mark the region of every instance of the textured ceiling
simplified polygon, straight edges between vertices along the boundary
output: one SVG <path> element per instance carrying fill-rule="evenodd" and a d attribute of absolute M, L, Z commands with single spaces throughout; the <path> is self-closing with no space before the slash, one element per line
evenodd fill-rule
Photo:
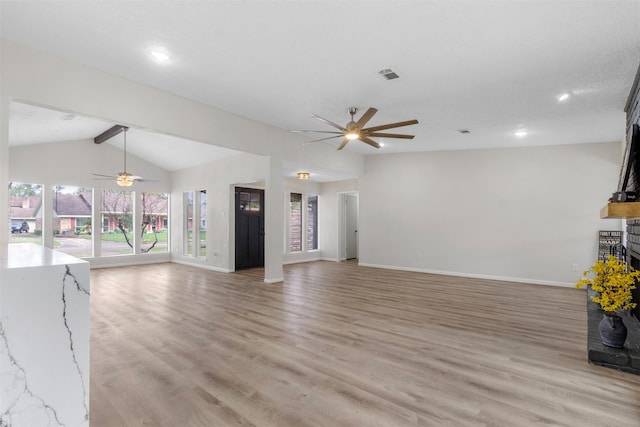
<path fill-rule="evenodd" d="M 370 125 L 417 118 L 421 124 L 397 130 L 417 135 L 413 141 L 384 139 L 385 146 L 378 151 L 360 142 L 351 142 L 346 149 L 365 154 L 619 141 L 624 137 L 624 105 L 640 60 L 640 2 L 632 1 L 514 1 L 510 2 L 466 1 L 339 1 L 172 1 L 0 1 L 2 37 L 281 128 L 330 130 L 328 126 L 309 117 L 311 112 L 343 125 L 350 119 L 346 111 L 349 106 L 379 108 Z M 160 65 L 149 57 L 149 49 L 160 47 L 172 57 L 169 63 Z M 377 72 L 391 67 L 401 78 L 387 82 Z M 564 91 L 573 95 L 563 103 L 555 98 Z M 522 139 L 512 133 L 523 128 L 530 133 Z M 472 131 L 466 135 L 457 132 L 463 128 Z"/>

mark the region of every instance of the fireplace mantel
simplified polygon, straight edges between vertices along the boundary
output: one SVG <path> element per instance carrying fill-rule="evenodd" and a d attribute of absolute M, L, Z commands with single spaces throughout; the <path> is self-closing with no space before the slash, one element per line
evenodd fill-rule
<path fill-rule="evenodd" d="M 640 218 L 640 202 L 610 202 L 600 210 L 600 219 L 635 219 Z"/>

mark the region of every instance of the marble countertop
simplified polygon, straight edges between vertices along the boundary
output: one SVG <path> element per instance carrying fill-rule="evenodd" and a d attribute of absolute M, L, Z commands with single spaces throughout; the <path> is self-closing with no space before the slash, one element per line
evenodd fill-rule
<path fill-rule="evenodd" d="M 88 261 L 80 259 L 64 253 L 31 243 L 14 243 L 8 245 L 8 254 L 7 259 L 2 262 L 2 268 L 11 269 L 17 268 L 34 267 L 87 263 Z"/>

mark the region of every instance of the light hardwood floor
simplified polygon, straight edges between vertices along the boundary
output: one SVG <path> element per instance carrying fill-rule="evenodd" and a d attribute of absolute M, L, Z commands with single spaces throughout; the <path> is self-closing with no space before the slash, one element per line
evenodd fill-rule
<path fill-rule="evenodd" d="M 262 270 L 223 274 L 176 264 L 166 264 L 92 270 L 91 277 L 92 304 L 91 373 L 91 426 L 331 426 L 532 426 L 539 425 L 640 427 L 640 377 L 588 364 L 586 360 L 586 296 L 583 290 L 462 278 L 360 267 L 353 263 L 315 262 L 285 266 L 285 283 L 264 284 Z"/>

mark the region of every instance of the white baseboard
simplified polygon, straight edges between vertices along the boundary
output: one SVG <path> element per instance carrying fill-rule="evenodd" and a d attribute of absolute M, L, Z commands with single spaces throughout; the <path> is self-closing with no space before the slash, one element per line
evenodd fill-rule
<path fill-rule="evenodd" d="M 170 261 L 177 264 L 179 264 L 186 265 L 205 269 L 217 272 L 226 273 L 230 273 L 234 271 L 232 270 L 227 269 L 206 265 L 207 264 L 194 263 L 176 259 L 174 259 Z"/>
<path fill-rule="evenodd" d="M 324 260 L 320 257 L 315 257 L 311 258 L 304 258 L 293 260 L 283 261 L 283 265 L 295 264 L 300 263 L 310 262 Z"/>
<path fill-rule="evenodd" d="M 359 263 L 360 266 L 396 270 L 408 271 L 433 274 L 471 278 L 493 280 L 509 282 L 525 283 L 548 286 L 571 287 L 575 287 L 575 283 L 559 282 L 534 279 L 502 276 L 487 275 L 466 273 L 435 270 L 395 266 L 375 264 L 365 263 Z"/>
<path fill-rule="evenodd" d="M 90 264 L 91 269 L 118 267 L 137 265 L 156 264 L 161 263 L 172 262 L 170 254 L 151 254 L 126 256 L 103 257 L 86 259 Z"/>

